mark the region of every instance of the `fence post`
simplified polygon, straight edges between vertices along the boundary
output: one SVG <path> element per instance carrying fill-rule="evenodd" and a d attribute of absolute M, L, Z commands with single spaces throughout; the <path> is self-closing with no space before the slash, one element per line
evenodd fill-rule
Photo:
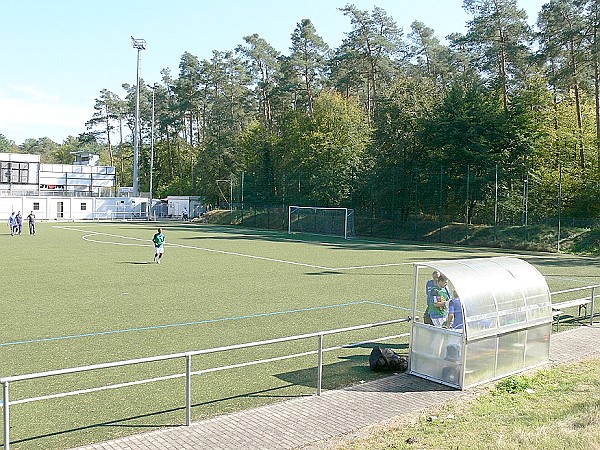
<path fill-rule="evenodd" d="M 317 396 L 321 396 L 322 383 L 323 363 L 323 334 L 319 334 L 318 339 L 318 369 L 317 392 Z"/>
<path fill-rule="evenodd" d="M 590 322 L 590 326 L 593 326 L 593 321 L 595 310 L 595 294 L 596 286 L 592 287 L 591 299 L 591 303 Z"/>
<path fill-rule="evenodd" d="M 3 384 L 3 409 L 4 415 L 3 413 L 4 421 L 4 450 L 10 450 L 10 430 L 9 407 L 9 384 L 6 380 Z"/>
<path fill-rule="evenodd" d="M 191 379 L 192 357 L 189 353 L 186 356 L 186 422 L 186 426 L 191 426 L 191 414 L 192 392 Z"/>

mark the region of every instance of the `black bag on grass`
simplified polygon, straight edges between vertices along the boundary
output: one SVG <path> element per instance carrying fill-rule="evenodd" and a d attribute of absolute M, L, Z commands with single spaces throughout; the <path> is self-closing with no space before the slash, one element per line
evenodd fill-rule
<path fill-rule="evenodd" d="M 369 357 L 369 362 L 371 370 L 378 371 L 405 371 L 408 367 L 408 358 L 405 356 L 399 355 L 390 349 L 378 346 L 379 347 L 374 347 Z"/>

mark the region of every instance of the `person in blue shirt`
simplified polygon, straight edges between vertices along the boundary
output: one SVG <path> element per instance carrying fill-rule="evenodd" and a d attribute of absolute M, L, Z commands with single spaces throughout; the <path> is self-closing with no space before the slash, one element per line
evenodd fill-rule
<path fill-rule="evenodd" d="M 448 313 L 447 324 L 448 328 L 456 329 L 462 331 L 464 327 L 463 313 L 460 299 L 455 289 L 453 292 L 453 297 L 450 301 L 448 305 Z"/>
<path fill-rule="evenodd" d="M 19 235 L 22 235 L 22 223 L 23 219 L 20 211 L 19 211 L 16 216 L 16 233 L 17 231 Z"/>
<path fill-rule="evenodd" d="M 426 282 L 426 292 L 428 298 L 433 287 L 437 286 L 437 279 L 438 279 L 440 275 L 439 271 L 435 270 L 432 274 L 432 278 Z"/>
<path fill-rule="evenodd" d="M 17 220 L 16 216 L 14 212 L 13 211 L 9 218 L 9 222 L 8 220 L 11 236 L 13 236 L 14 235 L 16 230 L 17 230 Z"/>
<path fill-rule="evenodd" d="M 432 278 L 426 282 L 426 296 L 427 306 L 424 313 L 423 318 L 423 323 L 433 325 L 429 313 L 429 307 L 431 291 L 437 284 L 438 277 L 440 276 L 440 271 L 434 270 L 432 274 Z"/>

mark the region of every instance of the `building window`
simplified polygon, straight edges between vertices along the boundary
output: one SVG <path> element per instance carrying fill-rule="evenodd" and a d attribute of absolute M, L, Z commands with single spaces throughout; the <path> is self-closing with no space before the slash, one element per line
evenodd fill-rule
<path fill-rule="evenodd" d="M 0 183 L 23 184 L 28 184 L 29 175 L 29 163 L 7 162 L 5 161 L 0 163 Z"/>
<path fill-rule="evenodd" d="M 34 202 L 33 205 L 33 210 L 38 211 L 40 210 L 40 206 L 39 202 Z"/>
<path fill-rule="evenodd" d="M 13 177 L 17 180 L 12 182 L 22 184 L 26 184 L 28 183 L 29 175 L 29 164 L 27 163 L 17 163 L 18 168 L 17 166 L 16 170 L 13 163 Z M 17 172 L 15 177 L 15 171 Z"/>
<path fill-rule="evenodd" d="M 9 183 L 10 181 L 10 163 L 8 162 L 1 162 L 0 165 L 0 182 L 3 183 Z"/>
<path fill-rule="evenodd" d="M 86 211 L 87 207 L 87 204 L 85 203 L 81 203 L 81 211 Z"/>

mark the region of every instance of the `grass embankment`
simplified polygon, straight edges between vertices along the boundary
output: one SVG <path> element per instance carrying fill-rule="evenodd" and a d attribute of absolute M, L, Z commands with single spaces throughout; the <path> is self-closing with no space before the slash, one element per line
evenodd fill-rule
<path fill-rule="evenodd" d="M 600 360 L 595 359 L 543 370 L 531 375 L 512 376 L 499 382 L 490 390 L 477 398 L 443 406 L 415 417 L 411 421 L 372 427 L 363 436 L 338 446 L 338 450 L 425 449 L 545 449 L 600 449 Z"/>
<path fill-rule="evenodd" d="M 464 223 L 452 223 L 439 227 L 439 223 L 429 222 L 421 222 L 417 224 L 407 224 L 400 226 L 392 221 L 364 219 L 357 219 L 355 234 L 362 237 L 378 237 L 386 239 L 482 247 L 549 252 L 558 252 L 594 256 L 600 256 L 600 229 L 568 226 L 561 227 L 560 240 L 558 238 L 558 231 L 555 226 L 543 225 L 515 226 L 500 226 L 472 225 L 467 228 Z M 211 223 L 230 225 L 241 225 L 251 228 L 284 230 L 287 226 L 287 209 L 257 210 L 245 211 L 243 217 L 241 211 L 214 210 L 205 215 L 205 220 Z"/>

